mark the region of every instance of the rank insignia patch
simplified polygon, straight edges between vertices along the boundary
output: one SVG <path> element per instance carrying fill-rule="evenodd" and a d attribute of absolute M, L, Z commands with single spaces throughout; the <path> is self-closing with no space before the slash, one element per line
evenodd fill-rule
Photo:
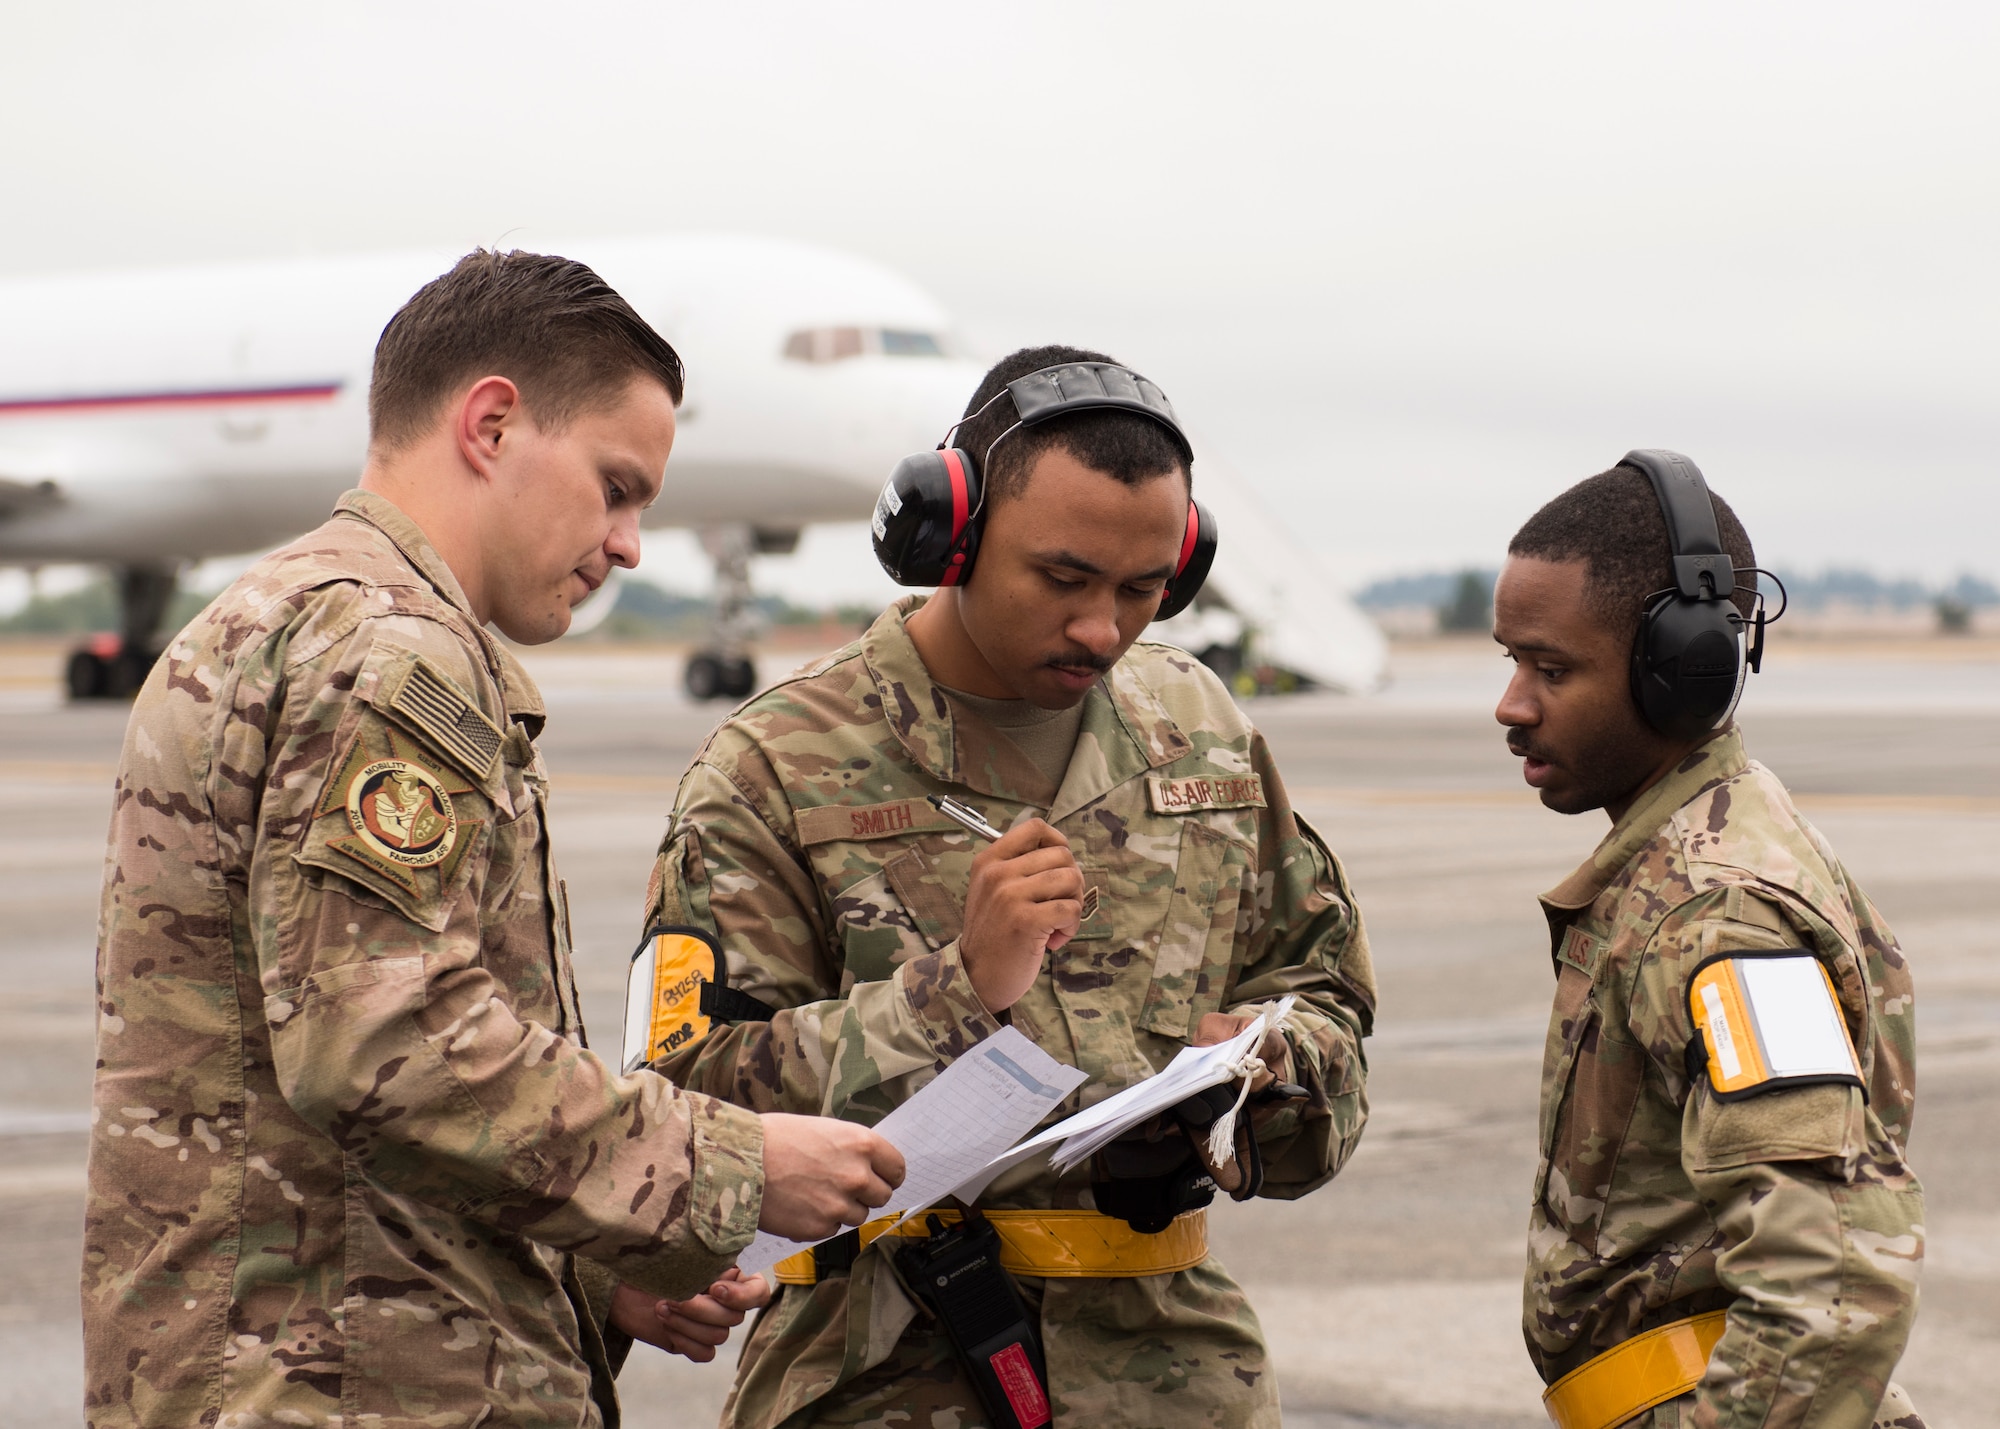
<path fill-rule="evenodd" d="M 450 795 L 437 775 L 408 760 L 389 758 L 367 763 L 353 775 L 346 794 L 346 813 L 349 824 L 370 852 L 406 867 L 421 868 L 441 863 L 450 855 L 458 836 L 458 822 Z"/>

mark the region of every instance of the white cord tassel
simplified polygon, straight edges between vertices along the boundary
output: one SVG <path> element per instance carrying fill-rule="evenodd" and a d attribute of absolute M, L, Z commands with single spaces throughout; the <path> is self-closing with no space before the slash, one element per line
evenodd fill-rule
<path fill-rule="evenodd" d="M 1212 1124 L 1208 1139 L 1208 1147 L 1211 1164 L 1219 1165 L 1235 1158 L 1234 1140 L 1238 1116 L 1246 1102 L 1256 1075 L 1267 1070 L 1266 1063 L 1253 1051 L 1245 1054 L 1240 1061 L 1229 1064 L 1230 1071 L 1241 1080 L 1238 1097 L 1233 1106 Z"/>

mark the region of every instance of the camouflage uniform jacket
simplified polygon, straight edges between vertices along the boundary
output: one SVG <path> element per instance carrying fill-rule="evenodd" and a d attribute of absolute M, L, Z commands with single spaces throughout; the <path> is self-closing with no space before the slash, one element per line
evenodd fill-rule
<path fill-rule="evenodd" d="M 961 796 L 1001 827 L 1040 814 L 1065 834 L 1100 903 L 1009 1015 L 1012 1024 L 1056 1057 L 1091 1074 L 1071 1111 L 1156 1072 L 1189 1041 L 1203 1014 L 1298 993 L 1286 1033 L 1307 1107 L 1269 1113 L 1258 1123 L 1269 1197 L 1296 1198 L 1329 1180 L 1355 1145 L 1365 1117 L 1363 1039 L 1372 1019 L 1375 989 L 1365 936 L 1338 863 L 1289 806 L 1262 739 L 1200 662 L 1167 645 L 1137 644 L 1089 695 L 1076 748 L 1059 789 L 1002 737 L 934 684 L 903 625 L 915 598 L 885 612 L 863 638 L 747 704 L 715 732 L 683 780 L 655 882 L 653 915 L 717 929 L 732 983 L 780 1011 L 771 1021 L 719 1028 L 660 1066 L 682 1083 L 761 1110 L 824 1113 L 872 1124 L 1000 1023 L 973 994 L 956 946 L 971 859 L 981 845 L 923 801 L 931 793 Z M 1214 1257 L 1181 1275 L 1041 1282 L 1042 1320 L 1058 1424 L 1276 1424 L 1276 1396 L 1253 1313 Z M 886 1358 L 917 1312 L 872 1248 L 847 1275 L 785 1290 L 745 1349 L 731 1420 L 746 1426 L 774 1425 Z M 999 1181 L 981 1203 L 1012 1208 L 1091 1207 L 1087 1174 L 1062 1179 L 1032 1165 Z"/>
<path fill-rule="evenodd" d="M 453 576 L 413 523 L 382 497 L 350 492 L 325 526 L 258 563 L 176 638 L 137 698 L 116 784 L 99 929 L 97 1058 L 83 1266 L 87 1416 L 92 1426 L 297 1426 L 598 1425 L 588 1354 L 603 1359 L 596 1310 L 579 1317 L 580 1267 L 596 1262 L 650 1291 L 684 1295 L 709 1282 L 752 1237 L 761 1208 L 761 1127 L 755 1117 L 646 1073 L 623 1079 L 581 1043 L 561 890 L 549 859 L 539 697 L 522 669 L 474 619 Z"/>
<path fill-rule="evenodd" d="M 1889 929 L 1772 772 L 1748 760 L 1734 728 L 1705 744 L 1636 802 L 1585 864 L 1542 900 L 1552 931 L 1557 990 L 1547 1041 L 1541 1101 L 1542 1158 L 1531 1221 L 1523 1326 L 1532 1358 L 1548 1382 L 1637 1333 L 1688 1315 L 1727 1309 L 1727 1330 L 1697 1391 L 1654 1414 L 1657 1424 L 1869 1426 L 1885 1396 L 1914 1318 L 1923 1241 L 1921 1188 L 1904 1160 L 1914 1102 L 1914 1031 L 1910 971 Z M 1721 951 L 1802 947 L 1816 953 L 1832 976 L 1868 1087 L 1809 1084 L 1724 1103 L 1688 1074 L 1688 979 L 1699 960 Z"/>

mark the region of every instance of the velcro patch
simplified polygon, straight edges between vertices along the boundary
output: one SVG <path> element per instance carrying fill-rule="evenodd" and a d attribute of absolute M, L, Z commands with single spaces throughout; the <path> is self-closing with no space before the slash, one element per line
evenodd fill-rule
<path fill-rule="evenodd" d="M 1572 926 L 1565 931 L 1557 952 L 1558 960 L 1591 977 L 1595 976 L 1598 961 L 1604 949 L 1604 941 Z"/>
<path fill-rule="evenodd" d="M 1151 777 L 1146 780 L 1151 811 L 1157 814 L 1179 814 L 1208 810 L 1267 806 L 1260 775 L 1228 775 L 1179 779 Z"/>
<path fill-rule="evenodd" d="M 479 779 L 489 776 L 504 740 L 503 732 L 488 719 L 456 684 L 419 657 L 413 657 L 402 670 L 386 678 L 376 703 L 398 714 Z"/>
<path fill-rule="evenodd" d="M 795 817 L 801 846 L 844 841 L 856 842 L 899 837 L 916 832 L 960 830 L 960 826 L 922 799 L 909 799 L 864 806 L 823 806 L 799 810 Z"/>
<path fill-rule="evenodd" d="M 427 928 L 444 918 L 444 897 L 481 832 L 483 806 L 475 789 L 426 747 L 394 726 L 376 722 L 372 735 L 365 730 L 327 780 L 314 809 L 299 861 L 334 871 L 383 895 Z"/>

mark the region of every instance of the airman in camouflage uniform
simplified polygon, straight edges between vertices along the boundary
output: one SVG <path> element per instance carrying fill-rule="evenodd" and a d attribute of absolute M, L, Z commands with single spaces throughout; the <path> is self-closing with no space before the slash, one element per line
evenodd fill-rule
<path fill-rule="evenodd" d="M 100 927 L 98 1055 L 84 1259 L 87 1418 L 93 1426 L 594 1425 L 593 1366 L 608 1396 L 602 1325 L 611 1275 L 661 1295 L 686 1296 L 713 1281 L 757 1230 L 762 1189 L 760 1118 L 647 1073 L 622 1078 L 584 1047 L 568 944 L 568 915 L 547 840 L 541 699 L 523 669 L 472 615 L 452 573 L 411 519 L 376 494 L 351 492 L 325 526 L 257 564 L 172 643 L 137 701 L 119 768 Z"/>
<path fill-rule="evenodd" d="M 1001 828 L 1040 815 L 1063 834 L 1097 900 L 1074 939 L 1058 949 L 1009 1016 L 1014 1027 L 1091 1078 L 1078 1095 L 1088 1105 L 1157 1071 L 1191 1040 L 1204 1015 L 1295 994 L 1281 1073 L 1310 1094 L 1258 1114 L 1267 1196 L 1296 1198 L 1328 1181 L 1355 1146 L 1365 1115 L 1361 1040 L 1373 1020 L 1374 990 L 1366 939 L 1338 862 L 1290 807 L 1264 742 L 1213 675 L 1178 648 L 1136 643 L 1088 693 L 1068 771 L 1053 781 L 931 674 L 904 624 L 923 601 L 911 597 L 883 614 L 863 638 L 752 701 L 715 731 L 682 782 L 650 896 L 649 921 L 713 927 L 725 948 L 729 983 L 779 1011 L 770 1020 L 720 1028 L 659 1066 L 684 1085 L 763 1110 L 813 1111 L 872 1124 L 1001 1023 L 974 994 L 957 943 L 976 840 L 924 802 L 933 793 L 964 797 Z M 1111 1279 L 1016 1279 L 1041 1326 L 1057 1425 L 1278 1425 L 1277 1393 L 1254 1312 L 1213 1256 L 1183 1273 Z M 850 1273 L 783 1288 L 747 1343 L 726 1422 L 755 1429 L 786 1423 L 969 1426 L 985 1422 L 939 1328 L 907 1296 L 881 1252 L 889 1240 L 861 1252 Z M 980 1201 L 990 1208 L 1093 1208 L 1087 1176 L 1062 1178 L 1033 1163 L 1001 1179 Z"/>
<path fill-rule="evenodd" d="M 83 1270 L 87 1415 L 94 1426 L 616 1426 L 612 1365 L 634 1338 L 701 1360 L 769 1291 L 727 1268 L 756 1231 L 819 1238 L 861 1222 L 901 1181 L 901 1156 L 873 1131 L 824 1118 L 760 1117 L 677 1089 L 651 1072 L 621 1077 L 585 1046 L 569 952 L 569 910 L 548 841 L 540 695 L 487 626 L 529 645 L 555 639 L 614 568 L 638 564 L 640 513 L 659 495 L 685 379 L 678 353 L 588 266 L 554 255 L 476 250 L 411 296 L 378 339 L 368 391 L 369 449 L 360 482 L 321 529 L 260 562 L 180 634 L 140 692 L 120 765 L 100 921 L 98 1054 Z"/>
<path fill-rule="evenodd" d="M 1698 1392 L 1654 1410 L 1650 1425 L 1919 1425 L 1892 1375 L 1913 1323 L 1923 1246 L 1923 1194 L 1904 1158 L 1914 1104 L 1914 1014 L 1910 970 L 1887 925 L 1771 771 L 1748 759 L 1733 729 L 1704 746 L 1638 800 L 1586 863 L 1542 900 L 1552 930 L 1558 986 L 1543 1068 L 1541 1162 L 1531 1226 L 1524 1324 L 1532 1356 L 1548 1382 L 1637 1333 L 1685 1316 L 1727 1309 L 1730 1321 Z M 1696 963 L 1719 952 L 1805 947 L 1831 971 L 1867 1086 L 1802 1086 L 1726 1103 L 1688 1075 L 1688 979 Z"/>
<path fill-rule="evenodd" d="M 1913 992 L 1909 967 L 1887 925 L 1772 772 L 1748 758 L 1732 717 L 1754 641 L 1712 640 L 1721 661 L 1651 620 L 1728 622 L 1756 617 L 1753 548 L 1737 517 L 1679 454 L 1644 450 L 1551 500 L 1514 537 L 1495 595 L 1495 635 L 1517 666 L 1496 714 L 1545 805 L 1567 814 L 1606 809 L 1614 826 L 1589 860 L 1541 900 L 1551 929 L 1556 989 L 1541 1086 L 1540 1148 L 1524 1295 L 1524 1338 L 1558 1412 L 1655 1429 L 1812 1425 L 1815 1429 L 1922 1428 L 1892 1376 L 1913 1324 L 1924 1241 L 1922 1191 L 1905 1158 L 1915 1095 Z M 1761 1059 L 1745 1083 L 1717 1093 L 1710 1052 L 1736 1047 L 1731 1020 L 1698 1029 L 1689 993 L 1705 960 L 1787 951 L 1812 958 L 1825 977 L 1824 1034 L 1844 1022 L 1857 1076 L 1832 1072 L 1849 1048 L 1796 1063 L 1824 1070 L 1764 1078 Z M 1794 988 L 1741 1017 L 1805 1018 L 1816 994 Z M 1677 594 L 1676 551 L 1734 575 Z M 1686 1345 L 1679 1372 L 1630 1342 L 1657 1329 Z M 1729 1049 L 1722 1076 L 1740 1077 L 1743 1058 Z"/>

